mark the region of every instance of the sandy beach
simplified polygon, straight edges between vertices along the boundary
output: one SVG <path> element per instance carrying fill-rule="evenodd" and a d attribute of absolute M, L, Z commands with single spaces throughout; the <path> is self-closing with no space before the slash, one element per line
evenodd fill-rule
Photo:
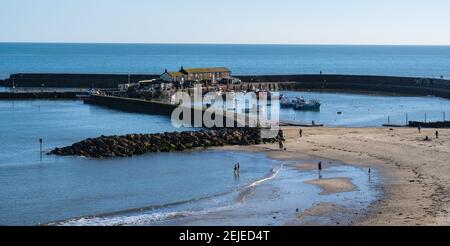
<path fill-rule="evenodd" d="M 436 129 L 423 129 L 420 134 L 417 129 L 407 128 L 304 128 L 302 139 L 298 135 L 299 127 L 283 127 L 287 151 L 278 151 L 278 145 L 265 145 L 246 147 L 248 151 L 266 152 L 271 158 L 282 160 L 299 160 L 313 157 L 317 159 L 321 158 L 338 161 L 352 165 L 379 170 L 382 177 L 381 187 L 384 196 L 372 205 L 368 214 L 353 224 L 363 225 L 450 225 L 450 217 L 448 213 L 450 209 L 450 140 L 450 129 L 438 129 L 440 138 L 436 140 L 435 133 Z M 332 179 L 334 180 L 311 181 L 312 184 L 319 185 L 325 193 L 351 190 L 355 188 L 346 179 Z M 329 204 L 320 204 L 298 216 L 302 217 L 306 214 L 313 215 L 322 210 L 332 210 Z M 314 163 L 296 164 L 299 169 L 314 169 Z M 431 139 L 428 141 L 424 140 L 427 135 Z M 225 147 L 229 149 L 236 149 L 236 147 Z"/>

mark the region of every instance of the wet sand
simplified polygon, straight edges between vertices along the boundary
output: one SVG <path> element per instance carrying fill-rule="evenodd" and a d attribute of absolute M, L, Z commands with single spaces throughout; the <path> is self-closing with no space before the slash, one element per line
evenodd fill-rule
<path fill-rule="evenodd" d="M 423 129 L 419 134 L 417 129 L 399 128 L 303 128 L 303 139 L 298 136 L 299 127 L 283 127 L 287 151 L 278 151 L 278 144 L 271 145 L 249 146 L 245 150 L 267 153 L 272 158 L 282 160 L 300 160 L 314 157 L 335 160 L 369 169 L 370 168 L 380 170 L 382 177 L 381 186 L 384 196 L 372 205 L 369 213 L 360 220 L 353 222 L 359 225 L 450 225 L 450 162 L 450 129 L 439 129 L 439 139 L 435 139 L 435 129 Z M 313 168 L 314 162 L 310 166 L 304 164 L 304 168 Z M 432 141 L 424 141 L 425 136 L 429 137 Z M 237 150 L 235 146 L 225 148 Z M 334 185 L 327 184 L 335 189 Z M 238 150 L 244 150 L 240 146 Z"/>
<path fill-rule="evenodd" d="M 348 207 L 343 206 L 332 203 L 323 202 L 317 204 L 301 213 L 297 214 L 297 220 L 302 222 L 299 225 L 306 226 L 337 225 L 335 226 L 344 225 L 351 225 L 353 221 L 357 220 L 357 213 L 355 216 L 354 210 Z M 291 225 L 298 225 L 294 223 Z"/>
<path fill-rule="evenodd" d="M 182 216 L 158 222 L 151 223 L 147 225 L 198 226 L 216 226 L 220 225 L 235 226 L 272 226 L 335 225 L 352 225 L 367 214 L 369 205 L 379 197 L 378 192 L 373 190 L 372 183 L 365 177 L 365 172 L 361 168 L 335 163 L 322 173 L 327 176 L 332 177 L 336 175 L 350 178 L 329 178 L 317 179 L 318 175 L 316 171 L 307 171 L 298 169 L 288 164 L 281 168 L 277 175 L 273 175 L 273 179 L 269 179 L 263 182 L 255 182 L 256 186 L 251 185 L 242 190 L 238 191 L 235 204 L 229 207 L 217 208 L 205 213 L 191 213 L 187 216 Z"/>
<path fill-rule="evenodd" d="M 315 185 L 319 186 L 322 190 L 323 191 L 319 194 L 321 195 L 326 195 L 338 193 L 349 192 L 358 190 L 357 186 L 353 184 L 351 180 L 348 178 L 329 178 L 327 179 L 319 179 L 308 181 L 306 183 Z"/>

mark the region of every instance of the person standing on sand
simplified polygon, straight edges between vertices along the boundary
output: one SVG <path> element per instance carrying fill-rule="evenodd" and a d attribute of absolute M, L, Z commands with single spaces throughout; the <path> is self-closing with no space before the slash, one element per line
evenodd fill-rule
<path fill-rule="evenodd" d="M 437 140 L 439 137 L 439 132 L 437 131 L 435 132 L 436 138 Z"/>
<path fill-rule="evenodd" d="M 283 141 L 284 141 L 284 133 L 282 129 L 280 129 L 278 133 L 278 137 Z"/>
<path fill-rule="evenodd" d="M 280 150 L 284 150 L 284 145 L 282 141 L 280 140 L 279 142 L 279 146 Z"/>
<path fill-rule="evenodd" d="M 317 178 L 322 179 L 322 172 L 321 174 L 322 170 L 322 163 L 321 160 L 318 164 L 318 169 L 319 177 Z"/>
<path fill-rule="evenodd" d="M 300 127 L 299 134 L 300 138 L 302 138 L 302 129 Z"/>
<path fill-rule="evenodd" d="M 419 124 L 418 128 L 418 132 L 421 133 L 421 126 Z"/>

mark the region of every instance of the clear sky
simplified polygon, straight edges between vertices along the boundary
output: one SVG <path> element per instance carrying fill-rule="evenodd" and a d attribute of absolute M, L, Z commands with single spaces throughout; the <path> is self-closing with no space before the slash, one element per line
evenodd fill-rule
<path fill-rule="evenodd" d="M 427 44 L 450 45 L 450 1 L 446 0 L 126 0 L 0 0 L 0 42 L 82 42 L 169 43 L 265 43 L 288 44 Z"/>

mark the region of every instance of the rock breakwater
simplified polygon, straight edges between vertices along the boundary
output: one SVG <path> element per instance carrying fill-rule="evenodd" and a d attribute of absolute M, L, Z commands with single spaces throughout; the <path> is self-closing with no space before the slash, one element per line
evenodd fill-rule
<path fill-rule="evenodd" d="M 147 134 L 130 134 L 122 136 L 103 136 L 96 138 L 90 138 L 63 148 L 56 148 L 47 154 L 49 155 L 68 156 L 78 156 L 97 159 L 101 158 L 120 157 L 128 157 L 155 152 L 171 152 L 188 150 L 201 147 L 205 148 L 229 145 L 253 145 L 267 143 L 274 143 L 284 139 L 281 135 L 271 139 L 262 139 L 260 129 L 256 128 L 224 128 L 217 130 L 208 130 Z"/>

